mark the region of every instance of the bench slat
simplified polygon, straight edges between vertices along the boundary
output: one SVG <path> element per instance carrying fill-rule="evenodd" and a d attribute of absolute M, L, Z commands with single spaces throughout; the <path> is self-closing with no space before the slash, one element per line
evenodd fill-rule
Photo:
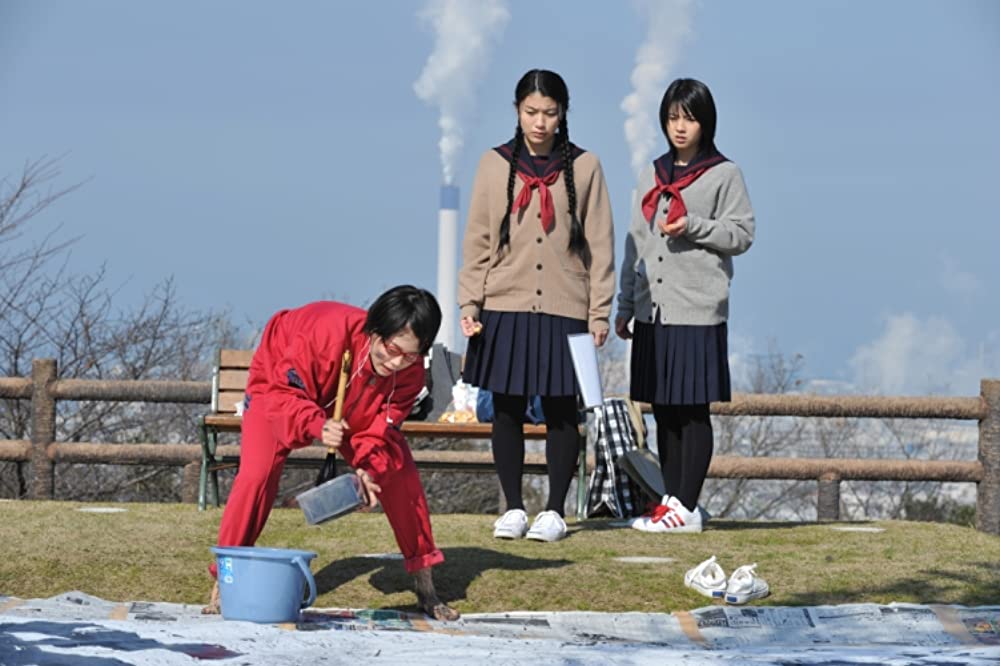
<path fill-rule="evenodd" d="M 210 428 L 222 432 L 236 432 L 240 431 L 242 418 L 233 414 L 223 414 L 215 413 L 204 416 L 204 424 Z"/>
<path fill-rule="evenodd" d="M 402 428 L 402 433 L 430 437 L 478 438 L 485 439 L 490 438 L 492 431 L 492 423 L 461 423 L 457 424 L 419 421 L 404 421 Z M 526 424 L 524 428 L 525 437 L 532 439 L 544 439 L 546 434 L 546 428 L 540 425 Z"/>
<path fill-rule="evenodd" d="M 492 423 L 478 423 L 456 424 L 414 421 L 405 421 L 402 427 L 403 434 L 418 437 L 460 438 L 473 439 L 489 439 L 492 432 Z M 206 415 L 204 421 L 207 426 L 218 431 L 239 432 L 242 419 L 234 414 L 219 414 Z M 545 426 L 528 424 L 523 428 L 526 439 L 544 439 L 546 435 Z"/>
<path fill-rule="evenodd" d="M 218 398 L 218 413 L 225 414 L 231 414 L 235 413 L 235 405 L 244 400 L 245 394 L 243 390 L 220 390 Z"/>
<path fill-rule="evenodd" d="M 253 350 L 227 349 L 222 349 L 220 352 L 220 368 L 231 368 L 244 369 L 249 368 L 253 354 Z"/>
<path fill-rule="evenodd" d="M 219 375 L 219 387 L 220 391 L 234 390 L 241 391 L 246 387 L 248 379 L 248 370 L 221 369 Z"/>

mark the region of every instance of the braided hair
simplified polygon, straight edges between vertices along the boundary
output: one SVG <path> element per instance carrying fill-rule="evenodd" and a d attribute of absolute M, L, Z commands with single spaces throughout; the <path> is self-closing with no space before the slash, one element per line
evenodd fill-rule
<path fill-rule="evenodd" d="M 569 202 L 569 213 L 571 220 L 569 250 L 579 256 L 584 265 L 589 267 L 591 257 L 582 222 L 577 215 L 577 205 L 573 166 L 573 155 L 568 133 L 567 114 L 569 110 L 569 93 L 564 81 L 557 73 L 547 70 L 534 69 L 526 73 L 519 81 L 515 89 L 515 109 L 530 94 L 537 92 L 556 101 L 560 111 L 559 134 L 557 141 L 561 146 L 563 162 L 563 174 Z M 510 220 L 513 204 L 518 160 L 523 144 L 523 132 L 518 121 L 516 126 L 507 184 L 507 203 L 505 213 L 501 222 L 498 252 L 502 253 L 510 242 Z"/>
<path fill-rule="evenodd" d="M 560 119 L 559 132 L 562 139 L 563 171 L 569 206 L 569 212 L 571 220 L 569 250 L 578 255 L 585 267 L 590 267 L 591 255 L 585 235 L 582 221 L 577 216 L 577 205 L 573 165 L 573 159 L 566 116 L 564 113 Z"/>
<path fill-rule="evenodd" d="M 516 177 L 517 165 L 523 141 L 523 133 L 519 122 L 515 130 L 514 143 L 511 156 L 507 187 L 507 201 L 505 213 L 500 226 L 500 250 L 509 245 L 509 239 L 510 219 L 514 196 L 513 194 L 515 185 Z"/>

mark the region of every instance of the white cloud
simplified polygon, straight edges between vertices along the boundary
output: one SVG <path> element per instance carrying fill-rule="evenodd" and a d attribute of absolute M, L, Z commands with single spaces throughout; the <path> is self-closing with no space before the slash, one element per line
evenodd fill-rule
<path fill-rule="evenodd" d="M 929 317 L 922 320 L 911 312 L 887 316 L 883 331 L 877 339 L 858 348 L 850 361 L 855 383 L 862 391 L 893 395 L 918 395 L 937 394 L 978 395 L 980 379 L 1000 373 L 1000 356 L 997 343 L 998 332 L 989 333 L 980 343 L 971 344 L 962 337 L 950 321 L 940 317 Z"/>

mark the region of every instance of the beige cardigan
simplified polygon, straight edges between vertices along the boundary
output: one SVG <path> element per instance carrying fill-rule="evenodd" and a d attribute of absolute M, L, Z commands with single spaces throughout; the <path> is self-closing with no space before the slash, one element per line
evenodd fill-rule
<path fill-rule="evenodd" d="M 586 269 L 579 257 L 568 249 L 571 222 L 568 213 L 568 200 L 563 171 L 550 189 L 555 210 L 555 227 L 548 235 L 542 229 L 539 191 L 535 190 L 527 207 L 511 215 L 508 247 L 498 256 L 500 226 L 507 204 L 508 161 L 491 148 L 481 157 L 473 187 L 463 245 L 463 265 L 458 276 L 458 302 L 462 315 L 477 319 L 481 310 L 546 313 L 587 321 L 590 332 L 608 331 L 611 305 L 614 293 L 614 229 L 607 189 L 599 159 L 590 151 L 579 155 L 573 163 L 578 213 L 592 256 L 590 268 Z M 517 177 L 514 192 L 515 200 L 524 183 Z"/>

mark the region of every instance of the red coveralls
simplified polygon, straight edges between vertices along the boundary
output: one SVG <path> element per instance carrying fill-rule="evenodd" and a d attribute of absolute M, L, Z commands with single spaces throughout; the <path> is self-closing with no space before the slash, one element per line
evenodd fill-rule
<path fill-rule="evenodd" d="M 347 438 L 338 450 L 352 467 L 364 469 L 382 489 L 379 498 L 405 560 L 405 568 L 410 573 L 443 562 L 444 558 L 434 543 L 425 495 L 410 449 L 399 429 L 424 384 L 424 365 L 417 363 L 396 373 L 396 377 L 380 377 L 372 371 L 369 355 L 369 335 L 363 332 L 367 311 L 345 304 L 326 301 L 276 313 L 268 323 L 250 365 L 247 392 L 249 402 L 243 414 L 240 465 L 221 519 L 218 546 L 254 546 L 265 524 L 277 494 L 282 469 L 291 450 L 307 446 L 320 439 L 323 423 L 332 416 L 343 352 L 349 346 L 354 357 L 342 415 L 349 427 Z"/>

